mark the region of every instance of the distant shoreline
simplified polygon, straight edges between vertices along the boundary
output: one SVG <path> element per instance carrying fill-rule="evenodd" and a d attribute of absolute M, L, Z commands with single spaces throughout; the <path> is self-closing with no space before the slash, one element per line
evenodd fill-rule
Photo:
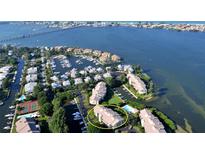
<path fill-rule="evenodd" d="M 166 21 L 164 22 L 160 22 L 155 21 L 151 22 L 143 22 L 145 21 L 139 22 L 112 22 L 108 21 L 104 22 L 98 21 L 100 22 L 93 22 L 89 21 L 85 22 L 67 22 L 62 21 L 62 22 L 57 21 L 55 22 L 22 22 L 25 24 L 37 24 L 42 25 L 40 24 L 47 25 L 48 28 L 55 28 L 66 29 L 82 27 L 116 27 L 120 26 L 125 27 L 144 28 L 149 29 L 163 29 L 179 31 L 201 32 L 205 32 L 205 22 L 203 23 L 186 23 L 186 21 L 177 23 L 177 21 L 174 23 Z"/>

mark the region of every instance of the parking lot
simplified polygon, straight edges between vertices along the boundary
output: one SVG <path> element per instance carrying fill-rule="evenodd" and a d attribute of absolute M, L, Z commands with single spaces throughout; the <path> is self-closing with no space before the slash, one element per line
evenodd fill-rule
<path fill-rule="evenodd" d="M 113 90 L 117 96 L 118 95 L 122 100 L 126 101 L 125 102 L 129 100 L 130 101 L 136 101 L 136 98 L 131 94 L 123 87 L 116 87 L 118 88 L 114 88 Z"/>

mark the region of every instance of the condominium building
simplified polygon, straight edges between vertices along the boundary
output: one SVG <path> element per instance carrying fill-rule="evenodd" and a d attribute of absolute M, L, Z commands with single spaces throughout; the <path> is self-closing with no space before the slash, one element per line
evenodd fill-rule
<path fill-rule="evenodd" d="M 99 82 L 92 91 L 92 94 L 90 98 L 90 104 L 94 105 L 99 104 L 100 101 L 105 97 L 107 89 L 106 87 L 106 83 L 104 82 Z"/>
<path fill-rule="evenodd" d="M 94 108 L 94 113 L 97 118 L 98 118 L 99 122 L 100 122 L 104 123 L 107 127 L 111 128 L 115 128 L 119 126 L 123 123 L 124 119 L 116 112 L 111 109 L 100 105 L 96 105 Z"/>
<path fill-rule="evenodd" d="M 145 84 L 138 76 L 131 73 L 130 72 L 127 76 L 129 83 L 129 84 L 133 86 L 136 91 L 138 91 L 139 94 L 146 94 L 147 92 L 146 85 Z"/>
<path fill-rule="evenodd" d="M 163 125 L 159 120 L 159 119 L 152 114 L 148 109 L 145 109 L 141 110 L 139 115 L 141 120 L 141 123 L 144 128 L 146 133 L 166 133 L 166 132 Z"/>

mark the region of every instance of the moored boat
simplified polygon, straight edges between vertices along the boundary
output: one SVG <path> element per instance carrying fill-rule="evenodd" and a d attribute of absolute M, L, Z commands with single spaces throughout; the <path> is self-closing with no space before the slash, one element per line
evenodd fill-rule
<path fill-rule="evenodd" d="M 9 130 L 12 128 L 10 126 L 6 126 L 2 129 Z"/>
<path fill-rule="evenodd" d="M 8 117 L 8 120 L 12 120 L 14 118 L 12 117 Z"/>
<path fill-rule="evenodd" d="M 3 106 L 4 104 L 4 102 L 0 101 L 0 106 Z"/>
<path fill-rule="evenodd" d="M 8 114 L 6 114 L 5 117 L 13 117 L 15 115 L 12 113 Z"/>
<path fill-rule="evenodd" d="M 10 106 L 9 109 L 14 109 L 16 107 L 14 106 Z"/>

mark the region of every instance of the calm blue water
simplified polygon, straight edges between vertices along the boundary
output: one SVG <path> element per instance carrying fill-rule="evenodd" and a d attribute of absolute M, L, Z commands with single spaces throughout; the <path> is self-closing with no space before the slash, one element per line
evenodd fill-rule
<path fill-rule="evenodd" d="M 164 112 L 180 125 L 184 126 L 184 120 L 185 118 L 192 127 L 193 132 L 205 132 L 205 97 L 204 93 L 205 89 L 205 73 L 204 69 L 205 65 L 205 33 L 184 32 L 150 29 L 141 29 L 121 27 L 93 28 L 84 28 L 71 29 L 66 31 L 47 34 L 30 38 L 14 41 L 9 43 L 20 43 L 25 46 L 44 46 L 67 45 L 72 47 L 95 48 L 93 49 L 107 50 L 117 54 L 124 58 L 125 62 L 133 64 L 141 64 L 142 66 L 152 77 L 157 86 L 157 89 L 163 88 L 164 94 L 159 98 L 154 101 L 146 103 L 149 105 L 155 106 Z M 0 25 L 0 36 L 1 38 L 2 27 L 7 25 Z M 19 30 L 14 28 L 14 32 Z"/>

